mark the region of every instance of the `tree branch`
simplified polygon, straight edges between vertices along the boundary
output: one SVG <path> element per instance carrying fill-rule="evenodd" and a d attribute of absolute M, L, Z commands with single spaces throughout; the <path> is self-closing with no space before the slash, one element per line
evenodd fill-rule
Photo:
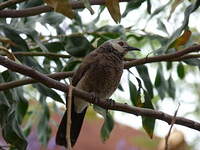
<path fill-rule="evenodd" d="M 28 79 L 23 79 L 15 81 L 5 82 L 7 83 L 1 83 L 0 86 L 0 91 L 3 91 L 11 88 L 15 88 L 16 87 L 25 85 L 30 84 L 37 83 L 38 81 L 31 78 L 26 78 Z M 58 80 L 64 79 L 70 77 L 72 77 L 74 72 L 72 71 L 68 71 L 70 72 L 60 72 L 46 75 L 49 77 L 53 79 Z"/>
<path fill-rule="evenodd" d="M 191 52 L 194 52 L 200 50 L 200 45 L 196 45 L 196 46 L 191 47 L 178 51 L 174 53 L 164 55 L 149 57 L 139 59 L 129 60 L 129 62 L 125 62 L 125 66 L 124 66 L 126 69 L 134 66 L 141 65 L 148 63 L 154 62 L 169 61 L 179 61 L 194 58 L 199 58 L 200 56 L 200 54 L 196 54 L 184 55 Z M 32 79 L 23 79 L 21 80 L 8 82 L 6 83 L 1 83 L 0 86 L 0 91 L 3 90 L 12 88 L 28 84 L 34 83 L 38 82 L 36 80 Z M 54 79 L 59 80 L 69 77 L 73 76 L 73 72 L 62 72 L 58 73 L 55 73 L 50 75 L 46 75 Z M 16 53 L 18 53 L 17 51 Z"/>
<path fill-rule="evenodd" d="M 82 90 L 75 88 L 73 88 L 73 94 L 84 99 L 85 100 L 89 102 L 97 105 L 103 108 L 108 109 L 125 112 L 139 116 L 143 116 L 150 117 L 164 121 L 170 124 L 174 118 L 174 117 L 163 112 L 149 109 L 130 106 L 126 104 L 122 104 L 117 102 L 113 105 L 107 103 L 105 99 L 100 99 L 99 101 L 95 101 L 90 94 Z M 0 56 L 0 64 L 7 68 L 11 70 L 33 78 L 39 82 L 42 83 L 47 86 L 47 87 L 56 89 L 65 92 L 65 93 L 69 91 L 69 86 L 68 86 L 45 75 L 31 68 L 24 65 L 18 64 L 2 56 Z M 200 131 L 200 123 L 181 117 L 176 117 L 175 123 L 184 126 Z"/>
<path fill-rule="evenodd" d="M 200 51 L 200 45 L 196 45 L 194 46 L 180 50 L 174 53 L 166 54 L 157 56 L 149 57 L 144 58 L 140 59 L 133 60 L 125 63 L 124 66 L 125 69 L 135 66 L 144 64 L 149 63 L 155 62 L 166 61 L 176 61 L 183 58 L 180 57 L 186 57 L 183 55 L 185 55 L 192 52 L 196 52 Z"/>
<path fill-rule="evenodd" d="M 49 6 L 43 5 L 39 6 L 34 7 L 21 10 L 6 10 L 0 11 L 0 17 L 4 18 L 9 17 L 13 18 L 22 17 L 26 17 L 30 16 L 39 15 L 39 14 L 51 11 L 53 11 L 53 8 Z M 71 3 L 70 1 L 72 8 L 73 9 L 78 9 L 85 8 L 84 4 L 80 1 L 72 1 Z M 105 4 L 105 0 L 90 0 L 90 4 L 93 5 L 103 5 Z M 118 0 L 121 2 L 127 2 L 131 0 L 129 0 Z"/>

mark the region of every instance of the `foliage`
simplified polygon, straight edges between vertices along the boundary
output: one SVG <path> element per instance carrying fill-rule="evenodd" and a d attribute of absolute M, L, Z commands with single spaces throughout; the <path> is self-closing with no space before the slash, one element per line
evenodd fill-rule
<path fill-rule="evenodd" d="M 86 24 L 80 10 L 73 9 L 68 1 L 60 0 L 56 2 L 53 0 L 44 0 L 47 4 L 53 7 L 56 12 L 48 12 L 30 17 L 14 18 L 0 18 L 0 45 L 10 49 L 17 59 L 18 63 L 30 66 L 34 69 L 46 74 L 65 71 L 73 71 L 81 62 L 82 58 L 102 43 L 110 39 L 121 38 L 131 43 L 130 44 L 145 50 L 140 54 L 130 54 L 126 57 L 132 58 L 147 57 L 150 55 L 159 55 L 173 52 L 192 45 L 200 39 L 196 38 L 199 34 L 196 29 L 190 27 L 189 21 L 191 14 L 196 13 L 200 2 L 198 1 L 179 2 L 175 0 L 174 4 L 169 1 L 165 4 L 154 5 L 150 0 L 146 1 L 142 0 L 132 0 L 128 2 L 122 16 L 119 7 L 119 1 L 113 0 L 107 1 L 106 5 L 113 20 L 117 23 L 126 18 L 129 14 L 137 16 L 138 20 L 133 19 L 128 28 L 118 24 L 112 25 L 106 24 L 100 19 L 101 13 L 105 11 L 105 6 L 99 6 L 99 11 L 96 18 Z M 34 98 L 38 100 L 44 109 L 41 113 L 41 118 L 37 124 L 38 134 L 41 143 L 45 145 L 51 136 L 51 132 L 48 126 L 50 115 L 47 103 L 47 97 L 55 101 L 63 103 L 63 95 L 56 91 L 48 88 L 41 84 L 37 83 L 27 87 L 22 86 L 0 92 L 0 124 L 4 139 L 10 144 L 12 148 L 21 149 L 26 149 L 27 144 L 26 139 L 28 137 L 27 126 L 30 122 L 23 119 L 30 116 L 35 113 L 28 111 L 28 102 L 32 97 L 30 95 L 35 94 Z M 175 83 L 178 79 L 173 75 L 177 70 L 177 76 L 183 81 L 187 75 L 187 70 L 196 69 L 200 68 L 200 60 L 196 57 L 178 62 L 159 62 L 152 65 L 144 65 L 136 66 L 136 70 L 127 78 L 129 85 L 131 102 L 134 106 L 153 109 L 157 106 L 157 102 L 153 102 L 154 98 L 159 96 L 162 100 L 170 97 L 175 100 L 176 98 L 176 90 L 179 85 L 175 86 Z M 111 115 L 101 110 L 105 119 L 101 132 L 102 139 L 106 141 L 114 125 Z M 177 16 L 182 15 L 184 10 L 184 18 L 180 24 L 171 33 L 165 23 L 167 18 L 166 13 L 167 9 L 171 9 L 168 19 L 173 18 L 173 15 Z M 49 52 L 61 54 L 69 54 L 71 58 L 24 56 L 18 55 L 16 52 L 40 52 L 47 53 Z M 3 70 L 0 75 L 0 83 L 19 80 L 25 77 L 9 70 Z M 25 1 L 18 4 L 12 5 L 9 9 L 13 10 L 29 8 L 45 4 L 42 0 L 36 0 L 34 1 Z M 152 137 L 156 120 L 148 117 L 142 117 L 143 126 L 147 133 Z M 151 22 L 158 21 L 157 30 L 163 34 L 160 34 L 155 31 L 148 32 L 147 28 Z M 85 7 L 93 14 L 94 12 L 88 0 L 83 0 Z M 136 24 L 141 20 L 146 24 L 138 27 Z M 179 14 L 174 14 L 179 4 L 183 9 L 177 10 Z M 152 69 L 157 70 L 155 77 L 152 73 Z M 118 89 L 123 90 L 123 86 L 120 85 Z M 142 9 L 144 5 L 147 5 L 146 10 Z M 44 35 L 43 29 L 49 32 Z M 68 20 L 65 16 L 75 19 Z M 132 76 L 136 82 L 131 81 Z M 3 54 L 2 50 L 0 50 L 0 54 Z M 36 112 L 38 110 L 31 110 Z"/>

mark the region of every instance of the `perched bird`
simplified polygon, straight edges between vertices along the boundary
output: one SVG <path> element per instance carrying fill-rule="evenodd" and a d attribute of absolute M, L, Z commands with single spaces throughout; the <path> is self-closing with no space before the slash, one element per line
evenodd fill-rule
<path fill-rule="evenodd" d="M 111 96 L 118 86 L 123 70 L 124 65 L 123 64 L 123 57 L 128 51 L 135 50 L 139 50 L 138 48 L 132 47 L 128 45 L 125 41 L 117 39 L 119 40 L 110 40 L 104 43 L 85 57 L 82 63 L 76 71 L 72 79 L 72 85 L 75 87 L 94 94 L 97 97 L 103 99 L 107 99 Z M 79 135 L 84 118 L 88 106 L 88 102 L 84 101 L 82 98 L 74 96 L 72 101 L 71 118 L 71 127 L 70 131 L 71 141 L 72 146 L 75 144 Z M 62 119 L 57 132 L 56 139 L 56 144 L 61 145 L 67 147 L 66 136 L 67 110 Z"/>

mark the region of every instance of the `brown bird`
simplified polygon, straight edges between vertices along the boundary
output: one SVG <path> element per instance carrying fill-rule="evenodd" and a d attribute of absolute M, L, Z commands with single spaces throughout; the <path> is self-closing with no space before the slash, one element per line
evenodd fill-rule
<path fill-rule="evenodd" d="M 93 93 L 97 97 L 103 99 L 107 99 L 111 96 L 118 86 L 123 70 L 124 65 L 123 64 L 123 57 L 128 51 L 135 50 L 139 50 L 138 48 L 132 47 L 125 42 L 121 40 L 109 40 L 100 46 L 85 57 L 82 63 L 75 73 L 72 79 L 72 85 L 78 88 L 88 92 Z M 71 127 L 70 131 L 71 141 L 72 146 L 74 146 L 76 142 L 79 135 L 84 118 L 87 108 L 89 103 L 83 100 L 82 98 L 74 96 L 72 101 L 71 118 Z M 56 144 L 61 145 L 67 147 L 66 136 L 67 111 L 66 111 L 59 126 L 56 137 Z"/>

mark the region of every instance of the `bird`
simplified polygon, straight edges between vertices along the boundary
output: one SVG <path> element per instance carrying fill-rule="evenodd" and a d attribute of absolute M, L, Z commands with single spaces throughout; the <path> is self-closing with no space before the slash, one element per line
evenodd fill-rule
<path fill-rule="evenodd" d="M 124 40 L 118 39 L 112 39 L 105 42 L 86 56 L 84 58 L 78 69 L 75 72 L 72 78 L 72 86 L 85 91 L 94 94 L 97 98 L 108 100 L 110 96 L 114 93 L 118 86 L 122 75 L 124 66 L 123 59 L 127 52 L 134 50 L 139 50 L 139 49 L 128 45 Z M 79 97 L 73 96 L 72 100 L 71 111 L 71 122 L 70 137 L 72 148 L 76 142 L 80 132 L 83 122 L 89 103 L 81 98 Z M 66 134 L 67 114 L 67 110 L 66 110 L 58 128 L 56 136 L 56 144 L 58 145 L 65 146 L 67 149 Z"/>

